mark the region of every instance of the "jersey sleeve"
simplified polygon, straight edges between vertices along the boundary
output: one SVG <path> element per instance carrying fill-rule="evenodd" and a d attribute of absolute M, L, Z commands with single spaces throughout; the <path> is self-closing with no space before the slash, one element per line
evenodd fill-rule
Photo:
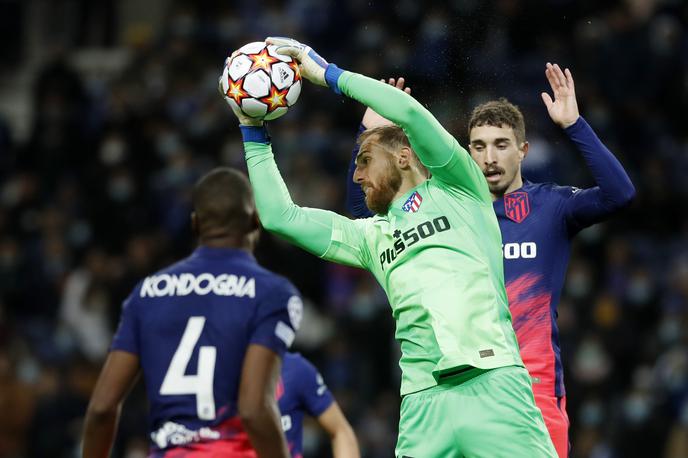
<path fill-rule="evenodd" d="M 599 222 L 616 211 L 630 203 L 635 194 L 635 189 L 629 177 L 621 164 L 601 141 L 583 118 L 579 117 L 576 123 L 566 129 L 566 132 L 581 153 L 593 176 L 597 186 L 588 189 L 566 188 L 563 194 L 565 199 L 563 209 L 569 232 L 573 234 L 586 227 Z"/>
<path fill-rule="evenodd" d="M 298 357 L 298 378 L 300 382 L 299 393 L 299 397 L 305 411 L 311 416 L 317 418 L 334 403 L 334 397 L 326 385 L 323 378 L 316 368 L 308 361 L 302 357 Z"/>
<path fill-rule="evenodd" d="M 300 207 L 294 204 L 276 165 L 267 133 L 263 128 L 241 126 L 244 139 L 244 146 L 249 175 L 260 219 L 266 229 L 277 234 L 288 241 L 318 256 L 334 262 L 355 267 L 365 267 L 362 251 L 363 238 L 346 237 L 350 249 L 330 249 L 331 245 L 341 243 L 341 233 L 349 234 L 356 230 L 355 222 L 341 215 L 325 210 Z"/>
<path fill-rule="evenodd" d="M 592 225 L 600 222 L 611 213 L 601 202 L 599 187 L 596 187 L 583 189 L 572 186 L 564 186 L 559 188 L 559 192 L 563 199 L 562 209 L 567 229 L 570 235 L 574 235 L 583 229 Z"/>
<path fill-rule="evenodd" d="M 110 348 L 110 350 L 120 350 L 139 355 L 140 348 L 139 331 L 139 322 L 137 314 L 137 309 L 136 294 L 140 288 L 140 284 L 123 303 L 118 327 L 114 335 Z"/>
<path fill-rule="evenodd" d="M 338 88 L 345 94 L 369 107 L 404 130 L 414 151 L 422 163 L 427 167 L 431 174 L 445 185 L 458 189 L 462 194 L 491 205 L 491 198 L 484 176 L 469 154 L 450 133 L 446 131 L 432 114 L 409 94 L 382 82 L 352 72 L 342 72 L 337 80 Z"/>
<path fill-rule="evenodd" d="M 338 218 L 333 221 L 330 243 L 327 250 L 321 257 L 326 260 L 332 261 L 356 267 L 369 268 L 371 264 L 371 258 L 369 249 L 366 240 L 366 234 L 368 230 L 368 226 L 372 220 L 371 218 L 356 220 L 350 220 L 346 218 Z"/>
<path fill-rule="evenodd" d="M 292 344 L 300 325 L 303 314 L 303 305 L 301 297 L 295 287 L 286 281 L 277 285 L 258 303 L 251 325 L 249 343 L 263 345 L 281 356 Z"/>

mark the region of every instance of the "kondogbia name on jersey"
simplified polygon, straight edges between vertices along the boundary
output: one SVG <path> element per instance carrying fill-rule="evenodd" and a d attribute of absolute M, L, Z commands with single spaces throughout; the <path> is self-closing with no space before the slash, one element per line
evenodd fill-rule
<path fill-rule="evenodd" d="M 248 297 L 255 298 L 255 279 L 251 277 L 240 276 L 229 274 L 214 275 L 209 273 L 194 274 L 190 273 L 183 273 L 179 274 L 162 274 L 150 276 L 145 278 L 140 290 L 140 297 L 152 297 L 185 296 L 192 294 L 203 296 L 211 293 L 220 296 Z"/>

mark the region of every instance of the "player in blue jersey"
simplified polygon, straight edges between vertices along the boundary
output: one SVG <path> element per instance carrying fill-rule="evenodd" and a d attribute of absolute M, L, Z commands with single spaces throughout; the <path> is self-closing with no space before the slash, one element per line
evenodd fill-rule
<path fill-rule="evenodd" d="M 528 153 L 523 116 L 517 108 L 504 99 L 487 102 L 475 108 L 469 122 L 470 153 L 485 175 L 491 193 L 503 240 L 505 281 L 514 328 L 518 339 L 521 356 L 532 378 L 534 394 L 559 457 L 567 457 L 569 452 L 568 420 L 557 324 L 557 308 L 567 268 L 572 238 L 582 229 L 603 220 L 630 203 L 635 194 L 633 185 L 620 163 L 602 143 L 578 111 L 573 77 L 570 71 L 548 63 L 545 72 L 554 97 L 545 92 L 541 94 L 551 119 L 564 130 L 583 156 L 596 182 L 596 187 L 585 189 L 548 183 L 532 183 L 522 178 L 521 163 Z M 357 149 L 355 149 L 350 167 L 346 206 L 355 217 L 365 217 L 371 214 L 365 205 L 365 196 L 360 188 L 352 185 Z M 359 132 L 391 123 L 368 109 Z M 388 82 L 403 90 L 405 82 L 401 79 Z"/>
<path fill-rule="evenodd" d="M 302 442 L 304 413 L 316 419 L 318 423 L 330 436 L 334 458 L 360 458 L 357 441 L 354 432 L 318 371 L 311 363 L 298 353 L 285 353 L 282 366 L 281 376 L 277 386 L 276 395 L 282 418 L 282 426 L 286 436 L 288 447 L 293 458 L 302 458 Z"/>
<path fill-rule="evenodd" d="M 201 457 L 220 456 L 240 458 L 290 457 L 281 427 L 275 393 L 282 357 L 294 338 L 302 316 L 302 303 L 298 292 L 287 280 L 260 267 L 251 254 L 259 234 L 259 225 L 250 185 L 244 174 L 230 168 L 217 168 L 201 178 L 193 190 L 192 225 L 200 243 L 192 255 L 142 280 L 124 303 L 120 323 L 91 399 L 85 419 L 83 454 L 85 458 L 108 457 L 116 429 L 121 404 L 139 374 L 143 374 L 150 407 L 151 457 Z"/>

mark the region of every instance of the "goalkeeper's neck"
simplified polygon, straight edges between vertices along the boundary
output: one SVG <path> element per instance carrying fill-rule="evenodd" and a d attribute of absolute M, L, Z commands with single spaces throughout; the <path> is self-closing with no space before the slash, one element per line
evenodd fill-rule
<path fill-rule="evenodd" d="M 427 181 L 430 178 L 424 174 L 419 170 L 415 167 L 411 167 L 406 170 L 401 170 L 402 181 L 400 186 L 392 201 L 392 202 L 405 195 L 412 189 Z"/>

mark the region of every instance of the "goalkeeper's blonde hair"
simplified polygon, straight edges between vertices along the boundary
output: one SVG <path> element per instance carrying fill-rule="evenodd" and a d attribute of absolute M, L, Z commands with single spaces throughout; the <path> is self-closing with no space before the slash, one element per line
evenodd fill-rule
<path fill-rule="evenodd" d="M 373 138 L 385 148 L 391 151 L 396 151 L 404 147 L 408 148 L 412 152 L 413 164 L 424 176 L 428 177 L 429 173 L 426 167 L 420 161 L 403 130 L 399 127 L 395 125 L 388 125 L 369 129 L 363 132 L 359 137 L 357 141 L 360 147 L 366 140 Z"/>

